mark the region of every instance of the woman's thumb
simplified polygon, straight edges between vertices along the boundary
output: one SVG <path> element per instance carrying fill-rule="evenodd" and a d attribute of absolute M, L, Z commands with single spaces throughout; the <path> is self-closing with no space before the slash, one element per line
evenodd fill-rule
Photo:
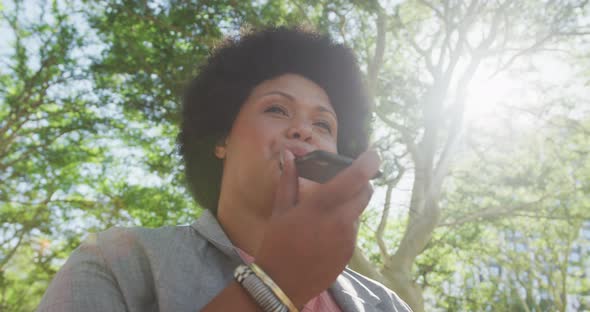
<path fill-rule="evenodd" d="M 295 204 L 297 198 L 298 188 L 298 176 L 296 170 L 294 159 L 294 155 L 287 149 L 283 149 L 280 156 L 281 175 L 279 179 L 275 194 L 275 198 L 273 210 L 273 214 L 282 214 Z"/>

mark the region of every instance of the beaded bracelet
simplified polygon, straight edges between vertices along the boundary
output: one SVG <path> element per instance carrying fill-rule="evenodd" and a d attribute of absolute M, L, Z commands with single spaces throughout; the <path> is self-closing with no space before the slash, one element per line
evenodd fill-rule
<path fill-rule="evenodd" d="M 250 267 L 243 265 L 239 265 L 234 272 L 234 277 L 239 284 L 247 291 L 261 308 L 266 312 L 299 312 L 299 311 L 277 285 L 255 264 L 251 264 Z"/>
<path fill-rule="evenodd" d="M 267 285 L 283 304 L 287 306 L 290 312 L 299 312 L 299 311 L 288 297 L 276 283 L 258 266 L 254 263 L 250 263 L 250 267 L 256 276 L 261 279 L 264 284 Z"/>

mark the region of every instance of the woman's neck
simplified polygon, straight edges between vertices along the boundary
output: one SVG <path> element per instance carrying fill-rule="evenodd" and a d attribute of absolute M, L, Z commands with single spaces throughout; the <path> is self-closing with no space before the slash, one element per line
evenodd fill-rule
<path fill-rule="evenodd" d="M 252 209 L 246 205 L 234 205 L 226 200 L 224 201 L 220 199 L 217 214 L 217 218 L 224 231 L 234 246 L 239 248 L 251 256 L 255 256 L 262 241 L 266 228 L 270 216 L 258 213 L 259 211 Z"/>

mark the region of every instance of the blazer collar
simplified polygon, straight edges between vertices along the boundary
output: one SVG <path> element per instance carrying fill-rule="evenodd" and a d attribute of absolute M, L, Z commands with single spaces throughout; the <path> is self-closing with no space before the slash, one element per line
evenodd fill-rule
<path fill-rule="evenodd" d="M 330 293 L 343 312 L 374 312 L 381 311 L 376 307 L 381 299 L 367 288 L 351 274 L 347 267 L 337 278 L 333 285 L 329 289 Z M 195 230 L 227 256 L 236 260 L 240 259 L 239 255 L 213 214 L 208 210 L 204 210 L 201 215 L 191 226 Z"/>
<path fill-rule="evenodd" d="M 201 215 L 191 226 L 194 229 L 223 253 L 231 258 L 236 259 L 240 259 L 239 255 L 216 218 L 209 210 L 204 210 Z"/>
<path fill-rule="evenodd" d="M 329 291 L 342 310 L 342 312 L 374 312 L 381 311 L 377 306 L 380 302 L 382 300 L 366 287 L 351 274 L 347 267 L 337 278 L 334 284 L 329 289 Z"/>

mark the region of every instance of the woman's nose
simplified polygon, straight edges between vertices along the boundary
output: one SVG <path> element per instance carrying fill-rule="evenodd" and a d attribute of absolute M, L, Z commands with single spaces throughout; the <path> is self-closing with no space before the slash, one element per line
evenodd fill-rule
<path fill-rule="evenodd" d="M 288 130 L 288 131 L 287 135 L 289 139 L 295 139 L 304 141 L 308 141 L 311 140 L 312 136 L 312 130 L 311 126 L 306 123 L 298 123 L 298 124 L 291 126 Z"/>

